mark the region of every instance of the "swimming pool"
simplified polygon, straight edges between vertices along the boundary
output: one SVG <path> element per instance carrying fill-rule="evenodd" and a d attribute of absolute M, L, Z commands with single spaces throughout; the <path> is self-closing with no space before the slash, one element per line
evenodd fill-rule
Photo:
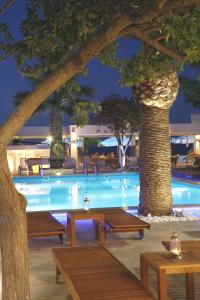
<path fill-rule="evenodd" d="M 103 207 L 122 207 L 137 206 L 139 197 L 139 175 L 134 173 L 123 173 L 121 174 L 107 174 L 91 175 L 87 176 L 83 175 L 43 177 L 15 177 L 13 180 L 16 187 L 20 192 L 26 196 L 28 202 L 27 211 L 60 210 L 83 208 L 83 199 L 87 196 L 90 200 L 90 206 L 94 208 Z M 200 204 L 200 187 L 194 185 L 173 180 L 172 184 L 173 204 Z"/>

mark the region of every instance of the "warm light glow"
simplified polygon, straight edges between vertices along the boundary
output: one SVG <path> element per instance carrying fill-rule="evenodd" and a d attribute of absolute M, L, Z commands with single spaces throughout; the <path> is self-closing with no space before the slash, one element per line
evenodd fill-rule
<path fill-rule="evenodd" d="M 78 184 L 76 181 L 71 187 L 72 202 L 73 208 L 78 208 Z"/>
<path fill-rule="evenodd" d="M 61 176 L 61 171 L 56 171 L 56 176 Z"/>
<path fill-rule="evenodd" d="M 175 248 L 170 252 L 173 254 L 178 256 L 179 254 L 180 256 L 181 250 L 179 248 Z"/>
<path fill-rule="evenodd" d="M 48 136 L 47 139 L 49 142 L 52 142 L 53 139 L 52 136 Z"/>
<path fill-rule="evenodd" d="M 12 158 L 8 158 L 8 163 L 10 172 L 13 173 L 14 169 L 13 159 Z"/>

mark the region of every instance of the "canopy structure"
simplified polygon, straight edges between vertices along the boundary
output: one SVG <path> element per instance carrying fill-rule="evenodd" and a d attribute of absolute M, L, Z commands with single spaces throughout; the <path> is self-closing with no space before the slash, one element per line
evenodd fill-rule
<path fill-rule="evenodd" d="M 171 143 L 176 144 L 190 144 L 195 142 L 195 140 L 194 136 L 180 136 L 176 137 L 171 137 Z"/>
<path fill-rule="evenodd" d="M 117 137 L 111 137 L 109 138 L 104 140 L 99 143 L 98 146 L 110 147 L 114 146 L 118 146 L 118 142 L 116 138 Z M 123 145 L 126 146 L 129 140 L 129 138 L 125 137 L 124 137 L 123 141 Z"/>

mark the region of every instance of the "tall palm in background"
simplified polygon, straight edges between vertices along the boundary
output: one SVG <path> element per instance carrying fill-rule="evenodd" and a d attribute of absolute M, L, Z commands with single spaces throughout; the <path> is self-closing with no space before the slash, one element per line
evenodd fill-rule
<path fill-rule="evenodd" d="M 89 101 L 93 98 L 94 91 L 92 87 L 85 85 L 79 85 L 74 79 L 70 83 L 63 85 L 60 89 L 55 92 L 41 105 L 39 107 L 34 114 L 41 112 L 50 112 L 50 131 L 52 139 L 51 143 L 50 154 L 50 168 L 61 168 L 63 164 L 64 160 L 64 154 L 63 131 L 63 118 L 65 114 L 73 121 L 78 125 L 82 125 L 87 124 L 89 112 L 95 110 L 96 105 Z M 30 91 L 23 91 L 25 92 L 20 92 L 15 96 L 14 101 L 15 106 L 19 105 L 27 95 Z"/>

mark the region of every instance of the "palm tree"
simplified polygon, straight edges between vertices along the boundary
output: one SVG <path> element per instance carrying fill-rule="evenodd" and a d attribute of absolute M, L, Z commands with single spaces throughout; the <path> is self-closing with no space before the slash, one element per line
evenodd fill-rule
<path fill-rule="evenodd" d="M 63 116 L 67 115 L 79 125 L 84 125 L 87 121 L 88 111 L 93 109 L 94 105 L 89 101 L 92 97 L 94 91 L 92 87 L 86 85 L 84 86 L 78 85 L 75 81 L 71 81 L 70 83 L 66 84 L 59 89 L 55 92 L 36 110 L 35 114 L 41 112 L 45 112 L 50 111 L 50 130 L 52 139 L 51 143 L 50 154 L 50 168 L 61 168 L 63 164 L 64 160 L 64 154 L 63 131 Z M 17 94 L 14 99 L 14 105 L 16 106 L 20 104 L 29 92 L 25 91 Z"/>
<path fill-rule="evenodd" d="M 136 85 L 134 89 L 135 94 L 135 98 L 137 102 L 139 111 L 139 135 L 140 157 L 140 194 L 139 213 L 146 215 L 149 213 L 153 215 L 166 215 L 171 214 L 172 208 L 171 177 L 171 151 L 169 139 L 169 110 L 171 105 L 175 99 L 178 92 L 179 85 L 177 75 L 176 73 L 171 73 L 167 76 L 164 76 L 152 81 L 145 82 L 141 84 Z"/>

